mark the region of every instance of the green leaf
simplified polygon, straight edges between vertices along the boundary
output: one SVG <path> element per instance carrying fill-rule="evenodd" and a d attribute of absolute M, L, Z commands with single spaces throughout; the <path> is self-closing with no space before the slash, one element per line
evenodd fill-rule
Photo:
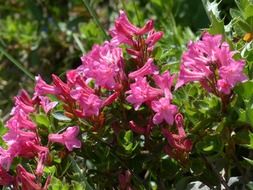
<path fill-rule="evenodd" d="M 56 119 L 60 121 L 64 121 L 67 122 L 71 121 L 71 118 L 68 117 L 63 114 L 64 113 L 59 111 L 57 112 L 52 113 L 52 116 Z"/>
<path fill-rule="evenodd" d="M 238 132 L 237 132 L 235 136 L 234 137 L 236 143 L 240 145 L 253 150 L 253 133 L 252 133 L 247 130 L 242 130 Z"/>
<path fill-rule="evenodd" d="M 80 180 L 81 181 L 82 181 L 84 185 L 85 183 L 85 189 L 88 190 L 93 190 L 92 186 L 89 184 L 86 177 L 77 163 L 75 159 L 71 156 L 69 156 L 69 158 L 71 162 L 73 170 L 77 173 Z"/>
<path fill-rule="evenodd" d="M 44 169 L 44 171 L 45 173 L 50 175 L 53 176 L 57 169 L 55 165 L 51 166 L 46 166 Z"/>
<path fill-rule="evenodd" d="M 249 159 L 250 158 L 243 157 L 243 159 L 253 167 L 253 160 Z"/>
<path fill-rule="evenodd" d="M 2 140 L 2 136 L 7 132 L 7 128 L 3 126 L 5 125 L 3 123 L 0 119 L 0 145 L 2 148 L 5 144 L 6 143 Z"/>
<path fill-rule="evenodd" d="M 47 116 L 43 114 L 37 114 L 39 115 L 35 115 L 35 119 L 36 123 L 40 124 L 41 125 L 45 125 L 43 126 L 49 127 L 50 126 L 50 122 Z"/>
<path fill-rule="evenodd" d="M 198 158 L 193 159 L 195 158 L 193 158 L 191 161 L 191 170 L 193 171 L 193 175 L 197 176 L 202 174 L 203 173 L 205 168 L 205 164 L 202 159 Z"/>
<path fill-rule="evenodd" d="M 85 51 L 81 41 L 80 40 L 77 34 L 73 33 L 73 37 L 77 45 L 82 53 L 83 55 L 85 52 Z"/>
<path fill-rule="evenodd" d="M 70 189 L 70 185 L 60 180 L 55 177 L 52 177 L 50 184 L 48 189 L 51 190 L 68 190 Z"/>
<path fill-rule="evenodd" d="M 248 81 L 243 83 L 241 83 L 234 88 L 234 92 L 244 99 L 250 99 L 252 97 L 253 91 L 253 81 L 251 80 Z"/>
<path fill-rule="evenodd" d="M 244 19 L 248 19 L 246 18 L 253 16 L 253 4 L 248 0 L 237 0 L 235 1 L 238 7 L 244 18 Z"/>
<path fill-rule="evenodd" d="M 215 154 L 219 153 L 223 149 L 223 145 L 221 140 L 219 136 L 215 135 L 211 135 L 213 136 L 208 136 L 204 137 L 204 139 L 200 141 L 196 144 L 197 151 L 201 153 L 210 155 L 211 154 Z"/>
<path fill-rule="evenodd" d="M 211 13 L 210 16 L 211 20 L 211 24 L 209 29 L 209 33 L 214 34 L 225 34 L 224 20 L 220 20 Z"/>
<path fill-rule="evenodd" d="M 221 1 L 219 2 L 215 1 L 211 2 L 208 1 L 210 0 L 202 0 L 202 2 L 205 8 L 207 14 L 211 23 L 210 27 L 208 31 L 212 34 L 225 34 L 224 19 L 221 19 L 220 16 L 220 12 L 218 7 Z"/>
<path fill-rule="evenodd" d="M 76 181 L 72 181 L 72 188 L 75 190 L 85 190 L 86 189 L 84 184 L 82 181 L 81 183 Z"/>
<path fill-rule="evenodd" d="M 121 132 L 118 138 L 120 144 L 124 149 L 127 153 L 130 153 L 136 149 L 138 145 L 138 143 L 134 143 L 133 140 L 133 132 L 130 130 L 129 130 L 125 132 Z"/>

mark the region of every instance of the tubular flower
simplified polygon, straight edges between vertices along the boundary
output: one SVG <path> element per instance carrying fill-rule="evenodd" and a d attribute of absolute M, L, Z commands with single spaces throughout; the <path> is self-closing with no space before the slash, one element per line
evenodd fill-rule
<path fill-rule="evenodd" d="M 168 144 L 168 145 L 165 146 L 165 152 L 172 157 L 182 161 L 186 159 L 188 156 L 188 155 L 192 148 L 192 144 L 191 140 L 187 139 L 187 137 L 183 127 L 183 117 L 180 113 L 175 116 L 175 121 L 178 133 L 176 134 L 171 133 L 168 129 L 163 128 L 162 131 L 163 134 L 167 140 Z"/>
<path fill-rule="evenodd" d="M 165 97 L 170 99 L 174 98 L 172 96 L 171 90 L 175 77 L 175 75 L 170 75 L 169 71 L 166 71 L 166 72 L 160 75 L 158 74 L 153 75 L 153 80 L 154 80 L 156 85 L 161 89 L 165 92 L 164 93 Z"/>
<path fill-rule="evenodd" d="M 147 61 L 151 54 L 153 50 L 155 43 L 163 36 L 163 32 L 156 32 L 154 29 L 154 22 L 153 20 L 149 20 L 142 28 L 137 27 L 130 23 L 124 11 L 120 11 L 120 13 L 119 17 L 115 20 L 115 24 L 114 27 L 110 31 L 111 36 L 113 37 L 111 41 L 111 43 L 117 45 L 122 44 L 126 44 L 130 47 L 126 49 L 127 51 L 133 58 L 138 64 L 139 66 L 143 66 Z"/>
<path fill-rule="evenodd" d="M 7 150 L 5 150 L 0 147 L 0 168 L 2 168 L 8 171 L 11 165 L 13 159 L 13 155 Z"/>
<path fill-rule="evenodd" d="M 132 72 L 128 75 L 130 79 L 134 79 L 139 77 L 143 77 L 147 75 L 154 74 L 158 72 L 157 67 L 154 65 L 153 60 L 154 59 L 150 58 L 143 67 L 136 71 Z"/>
<path fill-rule="evenodd" d="M 4 168 L 0 166 L 0 185 L 3 186 L 8 186 L 12 184 L 13 184 L 15 178 L 8 173 Z"/>
<path fill-rule="evenodd" d="M 87 86 L 82 88 L 78 87 L 70 92 L 71 97 L 76 100 L 79 104 L 82 111 L 82 116 L 85 117 L 89 117 L 94 115 L 98 116 L 99 114 L 100 109 L 102 108 L 103 102 L 98 96 L 94 94 L 93 90 Z"/>
<path fill-rule="evenodd" d="M 97 85 L 110 90 L 117 88 L 117 82 L 119 79 L 120 74 L 123 70 L 123 66 L 122 49 L 114 46 L 114 45 L 108 42 L 105 42 L 104 44 L 100 46 L 98 45 L 94 45 L 91 51 L 86 55 L 82 57 L 81 58 L 83 64 L 77 69 L 83 73 L 84 77 L 94 79 Z"/>
<path fill-rule="evenodd" d="M 44 190 L 48 189 L 48 186 L 50 181 L 50 177 L 48 177 L 46 182 L 44 186 L 44 187 L 36 180 L 36 176 L 34 174 L 27 172 L 25 168 L 20 165 L 18 165 L 16 171 L 17 175 L 16 178 L 16 182 L 14 186 L 15 186 L 17 190 L 21 185 L 22 190 Z"/>
<path fill-rule="evenodd" d="M 128 170 L 127 170 L 123 173 L 119 174 L 118 178 L 119 182 L 119 189 L 122 190 L 133 190 L 133 188 L 131 186 L 131 179 L 132 175 L 130 171 Z"/>
<path fill-rule="evenodd" d="M 59 102 L 53 101 L 55 102 L 51 102 L 49 98 L 45 96 L 39 96 L 40 101 L 40 105 L 41 105 L 46 114 L 55 107 L 58 103 Z"/>
<path fill-rule="evenodd" d="M 149 20 L 142 28 L 139 28 L 130 23 L 125 12 L 121 10 L 120 13 L 119 17 L 115 20 L 115 26 L 110 32 L 113 38 L 111 41 L 117 45 L 123 43 L 127 44 L 131 46 L 134 44 L 133 37 L 136 35 L 142 35 L 152 30 L 154 26 L 154 24 L 153 20 Z"/>
<path fill-rule="evenodd" d="M 130 103 L 133 104 L 135 108 L 135 110 L 138 110 L 142 103 L 146 102 L 150 102 L 156 98 L 163 93 L 162 90 L 155 88 L 151 87 L 148 83 L 146 79 L 146 77 L 137 77 L 135 83 L 131 84 L 130 87 L 131 90 L 130 90 L 125 93 L 130 95 L 125 99 Z"/>
<path fill-rule="evenodd" d="M 34 97 L 42 96 L 50 94 L 54 95 L 61 99 L 61 100 L 71 102 L 72 100 L 69 94 L 70 94 L 70 87 L 65 83 L 57 76 L 53 74 L 52 76 L 53 82 L 53 84 L 51 85 L 47 84 L 40 76 L 36 77 L 36 81 Z"/>
<path fill-rule="evenodd" d="M 6 122 L 8 131 L 2 138 L 9 147 L 5 150 L 0 148 L 0 166 L 8 170 L 9 170 L 11 164 L 14 158 L 18 157 L 29 158 L 33 158 L 37 156 L 43 152 L 48 152 L 47 147 L 41 146 L 40 140 L 37 134 L 36 129 L 36 124 L 31 120 L 30 116 L 35 110 L 35 106 L 32 99 L 28 95 L 25 91 L 21 91 L 20 95 L 15 98 L 15 106 L 12 110 L 12 117 Z"/>
<path fill-rule="evenodd" d="M 66 131 L 60 134 L 51 134 L 48 136 L 48 140 L 52 142 L 56 142 L 65 145 L 68 150 L 71 151 L 74 149 L 72 148 L 80 148 L 81 146 L 81 141 L 77 139 L 77 135 L 79 134 L 79 127 L 75 126 L 71 127 L 68 127 Z"/>
<path fill-rule="evenodd" d="M 188 46 L 188 50 L 183 54 L 181 67 L 176 87 L 177 88 L 187 83 L 195 81 L 199 81 L 203 87 L 208 91 L 218 96 L 222 96 L 222 94 L 229 95 L 234 87 L 237 83 L 245 81 L 247 78 L 243 72 L 243 70 L 245 63 L 241 60 L 237 61 L 233 59 L 234 52 L 230 51 L 229 46 L 226 42 L 222 42 L 222 35 L 215 35 L 213 36 L 208 33 L 204 33 L 202 39 L 196 42 L 191 42 Z"/>
<path fill-rule="evenodd" d="M 49 94 L 57 95 L 58 93 L 58 92 L 54 86 L 50 85 L 49 85 L 42 79 L 40 75 L 36 77 L 35 93 L 35 96 L 43 96 Z"/>
<path fill-rule="evenodd" d="M 177 106 L 174 105 L 170 103 L 170 99 L 168 98 L 162 98 L 157 101 L 152 101 L 151 106 L 152 108 L 156 113 L 153 118 L 153 123 L 155 124 L 159 124 L 164 120 L 170 125 L 172 125 L 174 122 L 174 117 L 178 110 Z"/>

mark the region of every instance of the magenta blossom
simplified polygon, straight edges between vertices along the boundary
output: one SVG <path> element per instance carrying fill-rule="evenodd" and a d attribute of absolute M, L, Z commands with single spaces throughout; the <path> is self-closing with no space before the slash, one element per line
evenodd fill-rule
<path fill-rule="evenodd" d="M 166 71 L 166 72 L 160 75 L 158 74 L 153 75 L 153 79 L 158 87 L 162 89 L 164 92 L 165 97 L 171 99 L 172 99 L 172 97 L 171 88 L 172 88 L 175 77 L 175 75 L 170 75 L 169 71 Z"/>
<path fill-rule="evenodd" d="M 49 98 L 45 96 L 39 96 L 40 101 L 40 105 L 41 105 L 46 114 L 55 107 L 55 106 L 59 103 L 55 101 L 51 102 Z"/>
<path fill-rule="evenodd" d="M 141 28 L 138 27 L 133 25 L 128 19 L 124 11 L 120 11 L 120 13 L 119 17 L 115 20 L 115 24 L 113 29 L 111 29 L 110 33 L 113 38 L 112 37 L 111 43 L 115 45 L 124 44 L 126 44 L 130 47 L 125 50 L 132 56 L 132 57 L 139 66 L 142 67 L 147 61 L 150 56 L 151 58 L 151 54 L 154 48 L 155 43 L 163 36 L 163 32 L 156 32 L 154 29 L 154 21 L 152 20 L 147 21 L 145 25 Z"/>
<path fill-rule="evenodd" d="M 122 43 L 128 44 L 128 45 L 132 46 L 133 44 L 134 43 L 132 38 L 136 35 L 142 35 L 152 30 L 154 26 L 154 24 L 153 20 L 149 20 L 142 28 L 139 28 L 130 23 L 125 12 L 121 10 L 120 12 L 120 16 L 115 20 L 115 27 L 112 29 L 111 29 L 110 33 L 113 38 L 111 41 L 115 44 L 118 45 Z"/>
<path fill-rule="evenodd" d="M 244 81 L 248 79 L 243 72 L 243 70 L 245 63 L 241 60 L 237 61 L 233 59 L 234 52 L 230 51 L 229 46 L 226 42 L 222 42 L 222 35 L 215 35 L 213 36 L 208 33 L 204 33 L 202 39 L 194 43 L 191 42 L 188 46 L 188 50 L 183 54 L 178 81 L 175 88 L 178 88 L 187 83 L 195 81 L 199 81 L 202 86 L 208 91 L 220 97 L 224 94 L 229 95 L 236 84 Z"/>
<path fill-rule="evenodd" d="M 54 86 L 50 85 L 49 85 L 42 79 L 40 75 L 36 77 L 35 93 L 35 96 L 42 96 L 48 94 L 54 94 L 54 95 L 58 94 L 58 93 Z"/>
<path fill-rule="evenodd" d="M 77 135 L 79 134 L 79 127 L 75 126 L 71 127 L 68 127 L 66 131 L 60 134 L 50 134 L 48 137 L 49 141 L 52 142 L 56 142 L 65 145 L 68 150 L 71 151 L 74 149 L 72 148 L 80 148 L 81 146 L 81 141 L 77 139 Z"/>
<path fill-rule="evenodd" d="M 4 168 L 0 166 L 0 185 L 3 186 L 8 186 L 12 184 L 13 184 L 15 178 L 10 175 Z"/>
<path fill-rule="evenodd" d="M 79 71 L 87 78 L 91 78 L 95 80 L 96 84 L 104 88 L 109 89 L 113 89 L 117 88 L 117 81 L 119 80 L 120 72 L 123 72 L 123 66 L 122 49 L 114 46 L 114 45 L 108 42 L 105 42 L 104 44 L 100 46 L 98 45 L 94 45 L 91 51 L 86 55 L 82 57 L 81 58 L 83 65 L 78 68 Z"/>
<path fill-rule="evenodd" d="M 159 124 L 164 120 L 170 125 L 172 125 L 174 122 L 174 117 L 178 110 L 177 106 L 171 104 L 171 100 L 168 98 L 162 98 L 157 101 L 152 101 L 151 106 L 152 108 L 156 113 L 153 118 L 153 123 L 155 124 Z"/>
<path fill-rule="evenodd" d="M 164 135 L 168 142 L 168 144 L 165 148 L 165 152 L 174 158 L 181 160 L 188 156 L 188 155 L 192 148 L 192 144 L 191 140 L 187 139 L 186 133 L 185 133 L 183 125 L 183 117 L 180 113 L 175 116 L 175 121 L 178 133 L 176 134 L 171 133 L 168 129 L 164 128 L 162 130 L 163 135 Z"/>
<path fill-rule="evenodd" d="M 119 184 L 119 189 L 122 190 L 133 190 L 133 188 L 131 186 L 131 181 L 132 175 L 130 171 L 128 170 L 127 170 L 123 173 L 122 173 L 118 176 Z"/>
<path fill-rule="evenodd" d="M 51 177 L 48 177 L 44 186 L 43 188 L 41 184 L 38 180 L 37 180 L 35 175 L 31 173 L 27 172 L 25 168 L 19 164 L 17 167 L 16 172 L 17 173 L 16 180 L 16 184 L 14 186 L 17 188 L 15 189 L 19 189 L 19 186 L 21 186 L 21 189 L 24 190 L 44 190 L 48 189 L 48 186 L 50 182 Z"/>
<path fill-rule="evenodd" d="M 94 115 L 98 116 L 101 108 L 102 108 L 103 102 L 98 96 L 92 93 L 88 87 L 88 89 L 82 88 L 77 88 L 76 90 L 72 90 L 71 93 L 71 97 L 76 100 L 79 104 L 82 111 L 83 118 L 84 117 L 89 117 Z"/>
<path fill-rule="evenodd" d="M 137 77 L 135 83 L 134 83 L 130 85 L 131 90 L 130 90 L 125 93 L 130 95 L 125 99 L 129 102 L 134 105 L 136 111 L 137 110 L 138 110 L 142 103 L 147 102 L 149 102 L 153 100 L 163 93 L 163 91 L 159 89 L 151 87 L 148 83 L 146 79 L 146 77 Z"/>
<path fill-rule="evenodd" d="M 13 155 L 7 150 L 5 150 L 0 147 L 0 168 L 3 168 L 8 171 L 11 165 L 13 159 Z"/>
<path fill-rule="evenodd" d="M 139 77 L 143 77 L 147 75 L 158 73 L 158 70 L 156 66 L 154 65 L 153 60 L 152 58 L 149 58 L 145 65 L 141 68 L 136 71 L 132 72 L 128 75 L 130 79 L 134 79 Z"/>
<path fill-rule="evenodd" d="M 34 111 L 35 110 L 33 106 L 34 106 L 33 100 L 31 99 L 25 90 L 21 90 L 20 94 L 14 98 L 15 102 L 15 107 L 12 109 L 11 114 L 12 115 L 18 114 L 20 111 L 21 109 L 24 113 L 28 114 Z"/>
<path fill-rule="evenodd" d="M 7 123 L 6 122 L 8 128 L 23 129 L 35 130 L 36 128 L 36 124 L 32 122 L 27 114 L 22 111 L 24 110 L 20 110 L 20 111 L 16 113 L 13 117 L 8 120 Z"/>

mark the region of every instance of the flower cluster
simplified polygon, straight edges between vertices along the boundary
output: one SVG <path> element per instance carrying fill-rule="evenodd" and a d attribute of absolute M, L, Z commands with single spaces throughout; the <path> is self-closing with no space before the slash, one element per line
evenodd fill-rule
<path fill-rule="evenodd" d="M 96 44 L 89 53 L 81 58 L 83 64 L 75 69 L 67 72 L 67 82 L 65 83 L 58 77 L 52 74 L 53 82 L 52 86 L 48 84 L 38 75 L 35 90 L 35 95 L 39 96 L 51 94 L 63 101 L 65 110 L 71 117 L 88 118 L 94 116 L 98 116 L 103 107 L 112 103 L 117 98 L 122 86 L 120 81 L 124 81 L 125 76 L 123 70 L 124 67 L 122 55 L 122 49 L 115 46 L 109 42 L 106 42 L 100 46 Z M 103 93 L 103 89 L 107 89 L 107 93 Z M 94 84 L 93 89 L 91 86 Z"/>
<path fill-rule="evenodd" d="M 115 22 L 115 27 L 111 31 L 112 39 L 112 43 L 119 44 L 124 44 L 128 45 L 127 52 L 133 57 L 137 70 L 133 71 L 128 74 L 128 80 L 133 81 L 130 85 L 130 90 L 126 91 L 126 100 L 134 106 L 135 110 L 139 109 L 141 105 L 145 103 L 154 113 L 152 121 L 155 125 L 161 124 L 164 122 L 171 126 L 174 124 L 174 117 L 179 111 L 176 105 L 171 104 L 173 97 L 171 91 L 172 86 L 175 79 L 175 75 L 171 75 L 168 70 L 164 74 L 159 74 L 159 70 L 155 64 L 152 55 L 155 43 L 162 37 L 163 33 L 154 31 L 154 22 L 150 20 L 141 28 L 139 28 L 130 23 L 125 13 L 121 10 L 119 18 Z M 137 133 L 145 134 L 149 134 L 152 129 L 152 124 L 148 124 L 146 128 L 139 127 L 132 121 L 130 121 L 130 128 Z M 185 152 L 190 152 L 191 146 L 183 144 Z M 170 134 L 170 142 L 176 141 L 177 137 Z M 176 149 L 179 147 L 171 146 L 172 149 Z M 179 134 L 185 139 L 186 135 Z M 181 124 L 180 131 L 184 131 Z M 173 154 L 169 154 L 173 157 L 178 156 Z M 164 135 L 168 137 L 169 132 Z M 156 86 L 151 86 L 150 84 L 154 84 Z"/>
<path fill-rule="evenodd" d="M 241 60 L 237 61 L 233 58 L 234 52 L 230 51 L 229 46 L 226 42 L 222 42 L 222 36 L 204 33 L 201 40 L 189 44 L 188 49 L 183 55 L 179 75 L 172 74 L 168 71 L 161 73 L 153 57 L 153 52 L 155 45 L 164 34 L 154 29 L 154 23 L 151 19 L 141 28 L 137 27 L 130 23 L 125 13 L 120 10 L 120 15 L 115 22 L 115 26 L 109 31 L 112 37 L 111 41 L 106 41 L 101 45 L 94 45 L 91 51 L 81 57 L 82 64 L 77 68 L 67 72 L 65 81 L 53 74 L 51 84 L 46 83 L 41 76 L 37 76 L 33 98 L 29 97 L 26 91 L 21 91 L 20 95 L 15 98 L 15 106 L 11 113 L 11 117 L 6 124 L 8 131 L 3 137 L 8 149 L 0 148 L 0 185 L 12 185 L 17 188 L 33 190 L 46 189 L 50 181 L 49 175 L 43 188 L 38 178 L 42 176 L 53 143 L 58 143 L 65 146 L 67 152 L 77 148 L 81 148 L 81 142 L 78 138 L 79 133 L 85 131 L 79 124 L 85 121 L 93 126 L 95 131 L 105 124 L 107 107 L 115 103 L 114 107 L 128 103 L 134 108 L 130 111 L 139 111 L 142 106 L 148 110 L 146 127 L 139 127 L 135 121 L 126 116 L 124 121 L 120 121 L 124 127 L 128 127 L 135 132 L 149 138 L 154 126 L 159 125 L 158 130 L 166 143 L 164 149 L 166 154 L 182 163 L 187 160 L 192 149 L 192 141 L 188 138 L 184 128 L 184 120 L 179 108 L 173 102 L 173 91 L 190 82 L 197 81 L 209 92 L 214 94 L 221 98 L 223 102 L 229 100 L 236 84 L 247 79 L 243 72 L 245 62 Z M 47 145 L 43 144 L 34 117 L 42 112 L 48 117 L 58 107 L 69 118 L 75 123 L 70 126 L 48 134 Z M 29 173 L 20 163 L 16 168 L 16 176 L 12 176 L 9 171 L 14 158 L 36 159 L 37 166 L 34 173 Z M 131 172 L 127 171 L 119 175 L 120 189 L 132 189 L 131 182 Z M 121 44 L 127 45 L 126 51 L 130 56 L 134 65 L 132 70 L 126 69 Z M 52 96 L 58 101 L 51 101 Z M 114 130 L 114 123 L 109 124 Z"/>
<path fill-rule="evenodd" d="M 21 166 L 17 167 L 17 175 L 15 178 L 9 175 L 7 172 L 9 170 L 12 163 L 13 159 L 18 157 L 32 159 L 36 157 L 38 161 L 37 164 L 37 168 L 35 172 L 37 176 L 41 176 L 43 172 L 44 164 L 46 160 L 49 151 L 47 147 L 42 145 L 39 136 L 36 126 L 36 124 L 32 121 L 31 116 L 35 111 L 36 100 L 32 100 L 29 96 L 26 91 L 21 91 L 20 95 L 15 98 L 15 107 L 13 108 L 11 113 L 12 117 L 8 120 L 6 124 L 8 131 L 3 137 L 3 139 L 6 143 L 8 145 L 8 149 L 0 149 L 0 167 L 4 177 L 0 181 L 0 185 L 12 184 L 18 187 L 20 183 L 22 186 L 31 184 L 23 180 L 24 176 L 23 174 L 26 173 L 25 169 Z M 23 172 L 18 172 L 22 169 Z M 22 189 L 27 189 L 26 187 Z"/>
<path fill-rule="evenodd" d="M 124 11 L 120 11 L 120 16 L 116 19 L 114 29 L 113 27 L 110 31 L 111 36 L 113 37 L 111 41 L 114 45 L 124 44 L 128 45 L 127 51 L 133 58 L 138 65 L 144 65 L 147 61 L 148 59 L 151 55 L 154 48 L 155 43 L 163 36 L 163 32 L 156 32 L 154 29 L 154 22 L 153 20 L 149 20 L 142 28 L 139 28 L 130 23 Z"/>
<path fill-rule="evenodd" d="M 232 90 L 237 83 L 245 81 L 247 78 L 243 72 L 244 66 L 245 64 L 243 60 L 236 60 L 232 57 L 236 52 L 230 51 L 229 44 L 225 42 L 222 42 L 222 35 L 217 35 L 213 36 L 208 33 L 204 33 L 201 40 L 195 42 L 190 42 L 188 46 L 188 50 L 183 54 L 181 67 L 180 68 L 179 79 L 177 83 L 176 88 L 193 81 L 199 81 L 202 86 L 209 92 L 213 93 L 219 97 L 226 95 L 230 95 Z"/>

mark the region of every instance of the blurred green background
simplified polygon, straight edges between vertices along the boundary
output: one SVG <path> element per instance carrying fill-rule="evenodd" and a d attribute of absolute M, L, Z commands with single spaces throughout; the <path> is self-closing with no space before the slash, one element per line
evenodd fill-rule
<path fill-rule="evenodd" d="M 66 70 L 73 68 L 81 64 L 79 57 L 84 53 L 90 50 L 94 43 L 102 43 L 105 39 L 102 31 L 96 24 L 86 7 L 83 0 L 0 0 L 0 44 L 2 48 L 20 62 L 25 70 L 29 71 L 35 76 L 39 74 L 49 82 L 51 74 L 63 75 Z M 209 21 L 202 4 L 202 0 L 141 0 L 137 1 L 131 0 L 93 0 L 89 1 L 85 0 L 97 15 L 101 24 L 106 31 L 111 27 L 120 9 L 125 9 L 132 22 L 138 25 L 143 25 L 145 21 L 151 18 L 155 20 L 156 30 L 162 30 L 165 34 L 160 46 L 156 50 L 156 57 L 159 58 L 159 62 L 164 70 L 174 65 L 177 66 L 180 60 L 181 54 L 189 40 L 194 39 L 196 34 L 209 25 Z M 34 82 L 13 64 L 1 51 L 0 54 L 0 104 L 1 118 L 5 118 L 12 107 L 13 96 L 17 94 L 20 89 L 25 89 L 32 93 Z M 230 8 L 235 7 L 235 2 L 232 0 L 222 0 L 220 6 L 223 11 L 222 13 L 226 23 L 230 18 L 228 12 Z"/>

